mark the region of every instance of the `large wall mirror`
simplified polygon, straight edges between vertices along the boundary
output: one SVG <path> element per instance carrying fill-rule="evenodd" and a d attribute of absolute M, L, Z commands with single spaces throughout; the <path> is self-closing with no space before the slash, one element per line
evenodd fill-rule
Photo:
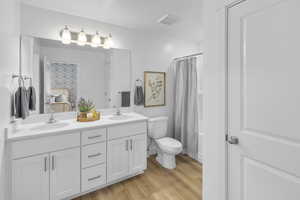
<path fill-rule="evenodd" d="M 130 107 L 131 77 L 131 54 L 130 50 L 120 49 L 111 49 L 95 48 L 88 46 L 79 46 L 75 44 L 71 44 L 67 45 L 63 44 L 59 41 L 40 38 L 29 36 L 21 36 L 21 66 L 20 70 L 22 74 L 31 78 L 31 80 L 25 82 L 25 84 L 34 86 L 36 91 L 36 109 L 33 113 L 40 114 L 54 112 L 72 112 L 77 110 L 77 103 L 80 97 L 93 101 L 97 109 L 103 109 L 117 107 Z"/>

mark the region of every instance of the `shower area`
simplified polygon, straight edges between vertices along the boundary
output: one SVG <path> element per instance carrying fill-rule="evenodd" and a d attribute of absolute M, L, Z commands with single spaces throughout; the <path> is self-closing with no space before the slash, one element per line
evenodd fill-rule
<path fill-rule="evenodd" d="M 180 141 L 183 146 L 183 153 L 196 160 L 202 163 L 203 149 L 203 95 L 203 53 L 198 53 L 192 55 L 176 58 L 172 62 L 169 69 L 170 91 L 169 128 L 169 133 L 171 133 L 172 137 Z"/>

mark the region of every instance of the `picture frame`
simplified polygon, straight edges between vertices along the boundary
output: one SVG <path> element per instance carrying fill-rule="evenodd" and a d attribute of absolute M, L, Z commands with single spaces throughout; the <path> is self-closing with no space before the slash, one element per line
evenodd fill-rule
<path fill-rule="evenodd" d="M 164 72 L 149 71 L 145 71 L 144 74 L 144 88 L 145 92 L 144 99 L 144 107 L 148 107 L 165 106 L 166 104 L 166 100 L 165 96 L 166 90 L 166 73 Z"/>

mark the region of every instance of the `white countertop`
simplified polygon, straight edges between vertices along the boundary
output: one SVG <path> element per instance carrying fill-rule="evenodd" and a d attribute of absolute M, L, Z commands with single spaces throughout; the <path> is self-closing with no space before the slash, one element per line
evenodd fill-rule
<path fill-rule="evenodd" d="M 72 132 L 76 132 L 87 129 L 96 128 L 106 127 L 116 125 L 148 120 L 148 118 L 142 115 L 135 113 L 125 113 L 123 114 L 130 117 L 124 119 L 114 120 L 110 118 L 115 115 L 109 115 L 101 116 L 100 120 L 92 122 L 78 122 L 74 119 L 70 120 L 61 120 L 53 124 L 48 124 L 45 122 L 36 123 L 21 125 L 18 126 L 16 131 L 9 131 L 7 137 L 7 142 L 9 142 L 40 137 L 52 135 L 56 135 L 66 133 Z"/>

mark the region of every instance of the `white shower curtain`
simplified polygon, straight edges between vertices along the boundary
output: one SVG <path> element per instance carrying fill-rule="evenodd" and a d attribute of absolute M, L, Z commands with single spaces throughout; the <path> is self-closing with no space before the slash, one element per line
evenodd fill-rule
<path fill-rule="evenodd" d="M 198 160 L 198 116 L 197 93 L 197 61 L 195 56 L 190 58 L 182 59 L 174 62 L 171 67 L 171 75 L 173 91 L 172 93 L 173 101 L 171 105 L 170 122 L 169 128 L 171 133 L 173 133 L 173 137 L 178 140 L 183 144 L 184 152 L 193 158 Z"/>

